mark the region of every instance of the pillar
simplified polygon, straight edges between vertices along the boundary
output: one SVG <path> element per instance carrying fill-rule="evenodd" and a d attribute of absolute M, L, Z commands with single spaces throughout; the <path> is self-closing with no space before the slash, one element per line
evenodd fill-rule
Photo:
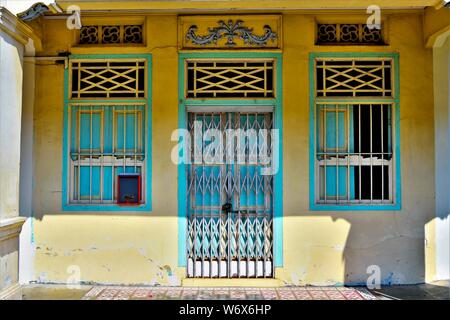
<path fill-rule="evenodd" d="M 31 30 L 4 7 L 0 7 L 0 299 L 21 299 L 22 295 L 18 281 L 19 269 L 19 236 L 24 220 L 19 213 L 19 195 L 21 135 L 22 95 L 24 46 L 28 41 L 27 33 Z"/>

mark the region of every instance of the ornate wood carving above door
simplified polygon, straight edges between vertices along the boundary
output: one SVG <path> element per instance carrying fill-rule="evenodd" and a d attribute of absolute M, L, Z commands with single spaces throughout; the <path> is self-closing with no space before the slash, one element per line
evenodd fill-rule
<path fill-rule="evenodd" d="M 281 49 L 282 40 L 281 23 L 281 15 L 230 15 L 226 16 L 179 16 L 179 49 L 183 50 L 210 49 L 222 49 L 226 50 L 245 49 Z"/>

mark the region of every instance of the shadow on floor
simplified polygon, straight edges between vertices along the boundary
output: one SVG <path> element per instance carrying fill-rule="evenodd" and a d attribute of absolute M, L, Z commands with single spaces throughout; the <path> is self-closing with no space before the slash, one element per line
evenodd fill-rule
<path fill-rule="evenodd" d="M 23 300 L 81 300 L 86 293 L 93 287 L 91 286 L 82 286 L 78 289 L 70 289 L 63 285 L 27 285 L 22 287 Z"/>
<path fill-rule="evenodd" d="M 408 300 L 450 300 L 450 280 L 444 281 L 434 282 L 430 284 L 411 285 L 391 286 L 387 287 L 383 287 L 378 290 L 372 290 L 372 293 L 389 299 Z"/>

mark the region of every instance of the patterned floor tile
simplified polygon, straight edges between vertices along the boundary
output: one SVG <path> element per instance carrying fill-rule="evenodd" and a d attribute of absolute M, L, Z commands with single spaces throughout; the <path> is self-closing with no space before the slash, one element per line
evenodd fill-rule
<path fill-rule="evenodd" d="M 323 290 L 308 290 L 309 293 L 313 299 L 314 300 L 328 300 L 328 296 L 326 294 Z"/>
<path fill-rule="evenodd" d="M 169 288 L 166 293 L 167 298 L 170 299 L 181 299 L 182 289 L 173 289 Z"/>
<path fill-rule="evenodd" d="M 342 293 L 337 290 L 328 290 L 326 291 L 325 292 L 327 296 L 328 296 L 329 300 L 346 300 L 346 298 Z"/>
<path fill-rule="evenodd" d="M 278 294 L 281 300 L 296 300 L 296 298 L 294 292 L 292 290 L 282 289 L 278 289 Z"/>
<path fill-rule="evenodd" d="M 181 299 L 186 300 L 196 300 L 197 298 L 198 293 L 198 289 L 196 288 L 183 288 L 182 295 L 181 294 Z"/>
<path fill-rule="evenodd" d="M 348 300 L 364 300 L 364 298 L 355 290 L 351 291 L 341 291 L 341 292 L 345 297 Z"/>
<path fill-rule="evenodd" d="M 261 290 L 262 295 L 264 300 L 274 300 L 278 299 L 278 297 L 277 293 L 275 289 L 269 289 L 265 288 Z"/>
<path fill-rule="evenodd" d="M 314 299 L 312 297 L 307 290 L 295 290 L 297 289 L 293 290 L 293 291 L 295 295 L 298 300 L 310 300 Z"/>
<path fill-rule="evenodd" d="M 232 289 L 234 290 L 230 290 L 230 299 L 235 300 L 245 300 L 246 298 L 246 294 L 245 290 L 239 289 Z"/>
<path fill-rule="evenodd" d="M 133 294 L 132 295 L 133 298 L 143 299 L 148 298 L 152 298 L 153 296 L 153 294 L 151 290 L 149 289 L 140 289 L 142 288 L 135 290 Z"/>
<path fill-rule="evenodd" d="M 210 287 L 122 287 L 116 286 L 112 287 L 102 286 L 97 286 L 88 291 L 82 299 L 87 300 L 167 300 L 171 299 L 190 300 L 252 300 L 256 299 L 261 300 L 377 300 L 377 297 L 365 288 L 331 287 L 293 287 L 271 288 L 260 288 L 250 287 L 246 288 Z"/>

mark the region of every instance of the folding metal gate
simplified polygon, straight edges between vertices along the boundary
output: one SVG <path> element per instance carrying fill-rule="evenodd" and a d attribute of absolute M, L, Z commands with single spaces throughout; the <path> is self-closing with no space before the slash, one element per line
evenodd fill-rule
<path fill-rule="evenodd" d="M 187 199 L 188 209 L 187 244 L 187 277 L 217 277 L 221 278 L 250 277 L 273 277 L 273 175 L 263 173 L 265 168 L 270 167 L 272 160 L 272 145 L 271 130 L 273 126 L 272 113 L 223 112 L 217 113 L 189 112 L 188 117 L 188 124 L 191 140 L 191 162 L 187 167 L 188 186 Z"/>

